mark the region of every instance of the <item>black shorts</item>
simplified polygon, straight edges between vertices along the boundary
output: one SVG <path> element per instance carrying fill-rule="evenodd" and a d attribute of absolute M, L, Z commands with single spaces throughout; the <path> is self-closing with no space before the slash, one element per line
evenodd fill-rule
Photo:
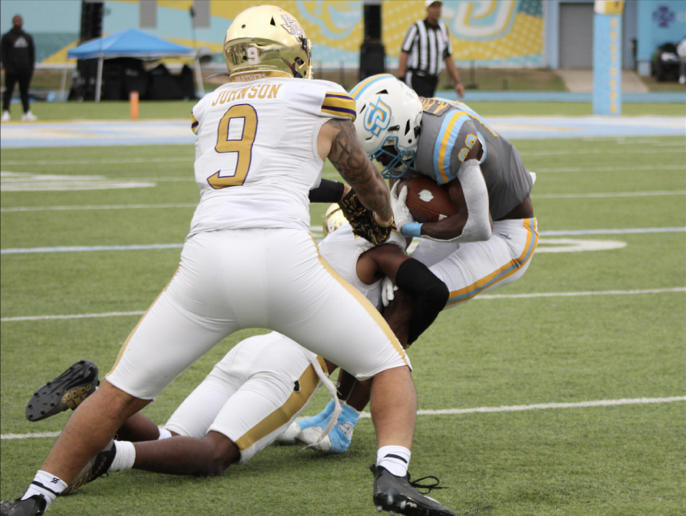
<path fill-rule="evenodd" d="M 434 95 L 438 81 L 438 76 L 430 75 L 415 71 L 409 71 L 406 75 L 405 82 L 421 97 L 429 98 L 434 96 Z"/>

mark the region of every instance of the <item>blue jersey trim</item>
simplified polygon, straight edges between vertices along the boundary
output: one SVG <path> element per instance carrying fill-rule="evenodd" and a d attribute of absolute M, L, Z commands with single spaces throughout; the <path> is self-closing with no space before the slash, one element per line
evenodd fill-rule
<path fill-rule="evenodd" d="M 453 173 L 450 169 L 451 156 L 457 137 L 462 126 L 467 121 L 472 119 L 469 116 L 456 110 L 444 118 L 443 122 L 434 146 L 433 159 L 433 163 L 436 179 L 439 184 L 445 184 L 451 180 L 455 179 L 457 170 Z M 447 143 L 443 152 L 441 152 L 443 148 L 443 142 L 447 129 L 457 116 L 457 118 L 451 130 Z M 441 170 L 441 165 L 445 173 L 445 178 Z"/>

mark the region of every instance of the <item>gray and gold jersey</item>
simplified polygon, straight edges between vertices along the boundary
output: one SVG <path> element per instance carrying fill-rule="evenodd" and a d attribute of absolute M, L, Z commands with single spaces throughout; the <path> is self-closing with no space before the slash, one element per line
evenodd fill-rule
<path fill-rule="evenodd" d="M 532 176 L 526 170 L 519 153 L 510 142 L 498 134 L 475 112 L 464 103 L 435 98 L 421 98 L 424 110 L 422 119 L 420 138 L 414 167 L 418 173 L 432 178 L 439 184 L 446 184 L 456 178 L 459 168 L 472 147 L 478 139 L 481 143 L 484 153 L 481 162 L 481 167 L 488 190 L 490 210 L 493 220 L 498 220 L 524 201 L 530 194 L 533 184 Z"/>

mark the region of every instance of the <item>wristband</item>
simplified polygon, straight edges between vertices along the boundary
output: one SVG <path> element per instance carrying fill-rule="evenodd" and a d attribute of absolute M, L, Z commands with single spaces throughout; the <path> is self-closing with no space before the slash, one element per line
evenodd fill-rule
<path fill-rule="evenodd" d="M 407 237 L 419 237 L 421 234 L 421 228 L 423 224 L 416 222 L 409 222 L 402 226 L 401 231 L 402 234 Z"/>

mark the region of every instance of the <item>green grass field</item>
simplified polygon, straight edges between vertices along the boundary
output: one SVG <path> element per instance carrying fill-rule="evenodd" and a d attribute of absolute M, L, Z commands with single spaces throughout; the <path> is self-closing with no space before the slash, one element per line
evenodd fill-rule
<path fill-rule="evenodd" d="M 516 283 L 445 312 L 410 350 L 421 411 L 648 398 L 683 397 L 686 393 L 686 237 L 685 231 L 544 236 L 526 276 Z M 448 488 L 433 495 L 461 516 L 562 515 L 681 515 L 686 513 L 686 401 L 658 403 L 432 415 L 419 415 L 410 471 L 416 477 L 436 474 Z M 33 424 L 24 418 L 24 408 L 34 389 L 83 357 L 97 362 L 104 376 L 139 316 L 60 319 L 10 320 L 30 316 L 98 314 L 145 311 L 176 270 L 180 249 L 3 254 L 1 277 L 1 498 L 12 499 L 24 491 L 54 442 L 54 437 L 6 439 L 5 435 L 60 431 L 69 413 Z M 153 187 L 74 191 L 6 191 L 3 183 L 0 236 L 2 250 L 62 246 L 111 246 L 183 243 L 198 195 L 192 172 L 193 146 L 101 147 L 2 150 L 2 171 L 50 175 L 91 176 L 154 183 Z M 175 477 L 132 470 L 110 475 L 51 505 L 49 515 L 167 515 L 200 514 L 270 515 L 375 514 L 371 498 L 372 476 L 366 469 L 375 459 L 375 439 L 371 419 L 360 419 L 350 451 L 340 456 L 321 456 L 298 447 L 270 447 L 248 463 L 211 478 Z M 515 141 L 528 168 L 539 174 L 532 196 L 540 231 L 631 230 L 686 227 L 686 150 L 683 137 Z M 186 371 L 144 412 L 161 425 L 234 343 L 263 329 L 233 334 Z M 580 252 L 542 252 L 556 239 L 625 242 L 623 248 Z M 324 391 L 318 393 L 305 414 L 315 415 L 328 401 Z M 312 226 L 320 226 L 325 206 L 312 206 Z M 170 110 L 190 110 L 191 104 L 173 103 Z M 491 104 L 483 113 L 496 114 L 501 105 Z M 99 116 L 116 118 L 105 104 Z M 641 114 L 663 114 L 643 105 Z M 515 109 L 528 114 L 532 105 L 517 105 Z M 70 117 L 85 118 L 79 105 Z M 325 178 L 337 176 L 327 164 Z"/>

